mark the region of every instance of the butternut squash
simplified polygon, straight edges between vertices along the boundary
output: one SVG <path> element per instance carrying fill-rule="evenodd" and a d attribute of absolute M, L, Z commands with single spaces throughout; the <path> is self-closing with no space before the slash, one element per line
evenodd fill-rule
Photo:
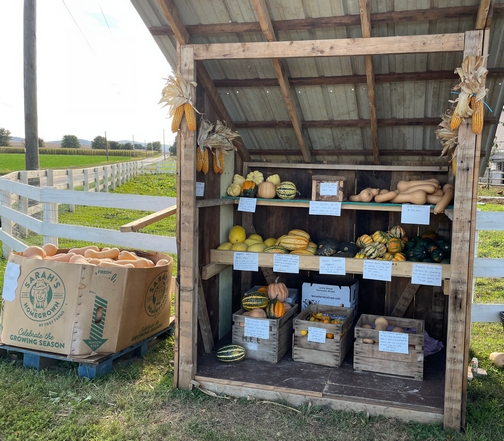
<path fill-rule="evenodd" d="M 140 259 L 132 260 L 126 260 L 128 259 L 114 261 L 114 263 L 122 265 L 130 264 L 134 266 L 132 267 L 139 268 L 147 268 L 154 267 L 154 263 L 151 261 L 147 259 L 143 258 L 138 258 Z"/>
<path fill-rule="evenodd" d="M 89 245 L 91 246 L 77 247 L 73 248 L 68 251 L 68 253 L 80 254 L 84 256 L 85 251 L 89 249 L 91 250 L 98 251 L 99 251 L 99 248 L 98 247 L 94 245 Z"/>
<path fill-rule="evenodd" d="M 428 184 L 435 185 L 437 189 L 438 188 L 440 187 L 440 184 L 432 180 L 415 180 L 411 181 L 399 181 L 397 184 L 397 189 L 401 192 L 406 190 L 414 186 L 424 184 Z"/>
<path fill-rule="evenodd" d="M 162 266 L 166 266 L 170 264 L 170 261 L 166 259 L 160 259 L 156 262 L 155 266 L 158 267 Z"/>
<path fill-rule="evenodd" d="M 435 205 L 438 203 L 439 203 L 443 196 L 441 195 L 427 194 L 427 203 L 431 205 Z"/>
<path fill-rule="evenodd" d="M 404 190 L 399 191 L 404 194 L 405 193 L 410 193 L 418 190 L 422 190 L 429 194 L 431 194 L 435 192 L 438 188 L 435 184 L 431 183 L 424 183 L 422 184 L 414 185 Z"/>
<path fill-rule="evenodd" d="M 434 210 L 433 209 L 434 214 L 439 214 L 444 212 L 449 203 L 453 200 L 454 194 L 454 186 L 451 184 L 445 184 L 443 187 L 444 194 L 441 200 L 435 205 Z"/>
<path fill-rule="evenodd" d="M 398 194 L 398 191 L 386 191 L 383 193 L 379 194 L 374 197 L 374 201 L 378 203 L 382 203 L 390 201 L 395 198 Z"/>
<path fill-rule="evenodd" d="M 136 254 L 136 253 L 125 250 L 121 250 L 123 251 L 120 251 L 118 256 L 117 259 L 120 260 L 129 260 L 133 261 L 138 259 L 139 258 Z"/>
<path fill-rule="evenodd" d="M 422 205 L 426 203 L 427 199 L 427 193 L 422 190 L 418 190 L 410 193 L 403 193 L 399 192 L 399 194 L 389 202 L 393 203 L 409 203 L 417 205 Z"/>
<path fill-rule="evenodd" d="M 367 188 L 361 191 L 358 195 L 353 195 L 349 196 L 349 200 L 353 202 L 371 202 L 373 198 L 373 193 L 372 195 L 371 189 Z"/>
<path fill-rule="evenodd" d="M 67 252 L 69 253 L 59 253 L 52 256 L 47 256 L 45 259 L 45 260 L 61 262 L 69 262 L 70 258 L 76 255 L 77 254 L 73 253 Z"/>
<path fill-rule="evenodd" d="M 84 256 L 78 254 L 73 254 L 68 261 L 69 263 L 85 265 L 90 263 L 88 261 Z"/>
<path fill-rule="evenodd" d="M 84 257 L 95 258 L 110 258 L 114 259 L 118 257 L 119 253 L 120 252 L 118 248 L 113 248 L 109 249 L 100 251 L 96 251 L 92 249 L 87 249 L 84 253 Z"/>
<path fill-rule="evenodd" d="M 47 243 L 43 245 L 42 248 L 46 253 L 46 257 L 56 255 L 58 248 L 57 246 L 51 243 Z"/>
<path fill-rule="evenodd" d="M 22 253 L 23 257 L 32 258 L 39 258 L 43 259 L 46 257 L 46 253 L 44 249 L 38 246 L 28 246 Z"/>

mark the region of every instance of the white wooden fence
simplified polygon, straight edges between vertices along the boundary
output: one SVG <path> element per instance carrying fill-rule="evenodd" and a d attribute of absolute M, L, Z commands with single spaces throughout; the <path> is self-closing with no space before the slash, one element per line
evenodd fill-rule
<path fill-rule="evenodd" d="M 140 173 L 150 172 L 143 169 L 142 164 L 137 162 L 130 162 L 101 167 L 72 170 L 45 170 L 16 172 L 0 177 L 0 240 L 2 244 L 2 256 L 7 257 L 11 250 L 22 251 L 27 245 L 21 240 L 24 233 L 28 230 L 43 236 L 43 242 L 58 244 L 58 237 L 89 242 L 105 243 L 127 248 L 141 249 L 171 253 L 176 253 L 175 237 L 171 237 L 134 232 L 124 232 L 101 228 L 58 224 L 58 204 L 68 204 L 71 210 L 74 205 L 115 208 L 145 211 L 149 213 L 165 209 L 176 204 L 176 198 L 114 194 L 108 193 L 108 189 L 113 189 Z M 85 191 L 75 191 L 74 188 L 81 188 Z M 36 182 L 37 186 L 28 184 Z"/>
<path fill-rule="evenodd" d="M 504 258 L 481 258 L 475 257 L 473 277 L 494 278 L 504 278 Z M 476 238 L 475 249 L 477 254 L 478 244 L 478 233 L 481 231 L 504 231 L 504 212 L 486 212 L 478 211 L 476 217 Z M 499 312 L 504 310 L 504 304 L 482 304 L 474 303 L 474 297 L 471 312 L 471 322 L 501 322 Z M 502 300 L 504 303 L 504 294 Z"/>

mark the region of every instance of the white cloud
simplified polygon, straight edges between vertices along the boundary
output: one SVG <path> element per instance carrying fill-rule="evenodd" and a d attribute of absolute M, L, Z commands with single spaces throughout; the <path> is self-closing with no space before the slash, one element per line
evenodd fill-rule
<path fill-rule="evenodd" d="M 165 144 L 171 144 L 174 139 L 167 116 L 167 109 L 158 104 L 161 92 L 171 68 L 131 3 L 125 0 L 38 0 L 37 5 L 37 58 L 38 126 L 39 136 L 46 141 L 59 140 L 67 133 L 90 140 L 106 131 L 108 140 L 130 139 L 133 135 L 136 141 L 162 141 L 164 128 Z M 1 1 L 0 5 L 2 53 L 3 65 L 0 75 L 0 126 L 10 131 L 12 136 L 24 137 L 23 44 L 23 1 Z"/>

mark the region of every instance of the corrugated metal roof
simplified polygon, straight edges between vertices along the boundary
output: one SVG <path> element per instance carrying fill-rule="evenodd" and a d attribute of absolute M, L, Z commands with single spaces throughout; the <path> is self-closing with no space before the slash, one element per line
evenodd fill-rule
<path fill-rule="evenodd" d="M 303 133 L 311 153 L 324 152 L 311 158 L 315 162 L 330 161 L 344 152 L 369 154 L 365 161 L 372 159 L 372 140 L 370 126 L 312 127 L 309 122 L 349 120 L 369 120 L 370 112 L 363 56 L 316 58 L 288 58 L 285 62 L 301 121 L 305 123 Z M 418 120 L 440 117 L 454 97 L 450 89 L 457 84 L 457 78 L 417 79 L 381 81 L 379 75 L 444 71 L 452 71 L 462 63 L 462 53 L 397 54 L 371 57 L 376 78 L 375 91 L 379 150 L 404 150 L 440 152 L 441 146 L 435 135 L 436 124 L 421 125 L 381 124 L 383 120 L 410 118 Z M 301 161 L 300 148 L 293 129 L 289 125 L 289 116 L 270 60 L 213 60 L 203 62 L 213 81 L 273 79 L 269 84 L 218 86 L 218 92 L 233 122 L 258 122 L 254 127 L 238 127 L 244 143 L 255 159 Z M 475 29 L 478 0 L 418 0 L 413 2 L 370 0 L 369 5 L 371 16 L 371 36 L 397 36 L 460 33 Z M 271 0 L 266 3 L 278 40 L 300 40 L 362 38 L 358 2 L 351 0 Z M 258 19 L 252 0 L 174 0 L 167 2 L 173 4 L 190 35 L 191 43 L 226 43 L 267 41 L 258 24 Z M 489 89 L 486 101 L 494 112 L 484 111 L 487 117 L 499 117 L 503 98 L 504 46 L 504 0 L 493 2 L 488 63 L 488 69 L 500 69 L 500 75 L 488 75 L 486 84 Z M 176 70 L 176 40 L 174 35 L 158 35 L 158 26 L 169 26 L 157 0 L 131 0 L 172 67 Z M 329 77 L 362 76 L 356 83 L 335 84 L 295 84 L 294 79 Z M 397 11 L 431 11 L 443 8 L 443 17 L 439 19 L 397 17 Z M 243 31 L 214 33 L 208 28 L 193 30 L 192 25 L 243 24 Z M 484 126 L 482 149 L 490 151 L 496 126 L 496 122 Z M 333 26 L 324 22 L 310 27 L 312 19 L 339 17 L 341 22 Z M 278 127 L 255 127 L 259 122 L 284 122 Z M 262 150 L 287 152 L 281 155 L 256 155 Z M 397 158 L 383 156 L 383 164 Z"/>

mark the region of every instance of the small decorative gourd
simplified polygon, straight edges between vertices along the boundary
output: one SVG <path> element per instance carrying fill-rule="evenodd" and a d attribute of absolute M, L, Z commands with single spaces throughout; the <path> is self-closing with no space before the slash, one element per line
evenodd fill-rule
<path fill-rule="evenodd" d="M 258 189 L 258 194 L 257 194 L 259 198 L 275 198 L 276 194 L 276 185 L 273 183 L 268 181 L 264 181 L 259 184 Z"/>
<path fill-rule="evenodd" d="M 245 180 L 241 187 L 241 191 L 240 195 L 244 197 L 255 197 L 257 193 L 257 184 L 253 181 L 249 180 Z"/>
<path fill-rule="evenodd" d="M 269 302 L 265 309 L 266 314 L 268 319 L 278 319 L 282 317 L 285 313 L 285 307 L 283 303 L 279 300 L 275 298 Z"/>
<path fill-rule="evenodd" d="M 280 302 L 284 302 L 288 297 L 288 289 L 284 283 L 278 282 L 279 277 L 275 278 L 275 282 L 268 285 L 268 298 L 272 300 L 276 299 Z"/>

